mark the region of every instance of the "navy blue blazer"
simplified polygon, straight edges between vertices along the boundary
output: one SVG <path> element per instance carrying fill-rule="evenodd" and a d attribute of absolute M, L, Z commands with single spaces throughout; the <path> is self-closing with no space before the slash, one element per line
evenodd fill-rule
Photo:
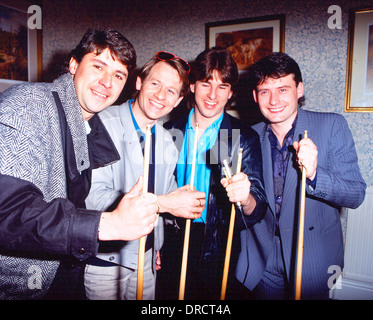
<path fill-rule="evenodd" d="M 333 274 L 328 272 L 329 267 L 336 265 L 343 269 L 343 244 L 342 231 L 339 213 L 341 207 L 357 208 L 364 201 L 366 185 L 360 173 L 354 141 L 346 120 L 343 116 L 337 114 L 312 112 L 298 109 L 298 117 L 293 140 L 299 140 L 303 137 L 304 131 L 308 130 L 308 137 L 314 142 L 318 149 L 317 183 L 315 189 L 308 185 L 306 192 L 304 238 L 302 284 L 302 298 L 310 297 L 328 289 L 328 280 Z M 247 287 L 251 290 L 255 288 L 263 275 L 267 259 L 273 247 L 275 227 L 275 208 L 271 151 L 266 124 L 262 122 L 253 126 L 260 136 L 263 161 L 263 177 L 268 203 L 267 211 L 264 219 L 247 230 L 241 232 L 241 250 L 236 271 L 237 278 Z M 290 283 L 294 286 L 295 280 L 298 224 L 298 218 L 300 195 L 301 173 L 295 161 L 295 152 L 291 152 L 289 160 L 279 221 L 280 235 L 282 244 L 286 275 Z"/>

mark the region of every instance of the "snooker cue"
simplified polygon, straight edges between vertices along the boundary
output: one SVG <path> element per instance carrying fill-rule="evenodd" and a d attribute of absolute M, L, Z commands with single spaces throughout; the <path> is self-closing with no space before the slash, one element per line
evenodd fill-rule
<path fill-rule="evenodd" d="M 189 242 L 190 235 L 191 219 L 187 219 L 186 222 L 184 240 L 183 251 L 181 271 L 180 281 L 179 294 L 179 300 L 184 300 L 185 288 L 186 277 L 187 265 L 188 256 Z M 199 125 L 197 122 L 196 124 L 194 142 L 193 151 L 192 170 L 191 172 L 190 189 L 194 191 L 194 181 L 196 161 L 198 134 Z"/>
<path fill-rule="evenodd" d="M 228 276 L 230 261 L 232 245 L 235 220 L 236 213 L 234 204 L 233 202 L 231 209 L 231 214 L 229 228 L 227 243 L 227 247 L 226 252 L 224 266 L 222 282 L 221 295 L 221 300 L 225 300 Z M 238 157 L 237 164 L 236 174 L 240 172 L 241 171 L 242 155 L 243 150 L 244 149 L 240 148 Z M 231 177 L 228 177 L 228 173 L 225 169 L 226 178 L 228 179 Z"/>
<path fill-rule="evenodd" d="M 300 300 L 301 294 L 302 269 L 303 259 L 303 253 L 304 231 L 305 207 L 306 185 L 306 169 L 302 164 L 302 171 L 301 194 L 300 209 L 299 220 L 298 241 L 297 256 L 296 279 L 295 300 Z M 308 133 L 306 130 L 304 133 L 304 139 L 308 137 Z"/>
<path fill-rule="evenodd" d="M 144 236 L 139 239 L 138 264 L 137 286 L 136 299 L 141 301 L 143 297 L 143 289 L 144 271 L 145 249 L 146 240 L 146 236 Z M 144 155 L 143 176 L 143 197 L 148 191 L 149 169 L 150 148 L 151 144 L 151 126 L 147 124 L 145 139 Z"/>

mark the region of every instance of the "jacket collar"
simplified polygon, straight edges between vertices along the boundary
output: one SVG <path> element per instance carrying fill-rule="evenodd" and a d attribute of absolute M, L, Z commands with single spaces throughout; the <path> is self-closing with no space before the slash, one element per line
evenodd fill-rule
<path fill-rule="evenodd" d="M 90 167 L 88 147 L 86 136 L 86 131 L 81 109 L 75 88 L 74 82 L 72 77 L 68 72 L 58 78 L 53 83 L 54 87 L 52 91 L 57 91 L 60 100 L 64 109 L 68 125 L 71 133 L 76 161 L 77 168 L 80 172 Z"/>
<path fill-rule="evenodd" d="M 91 128 L 91 131 L 87 137 L 89 149 L 89 153 L 91 164 L 91 168 L 93 169 L 108 165 L 120 160 L 120 156 L 110 136 L 98 115 L 96 114 L 89 120 L 89 124 Z"/>
<path fill-rule="evenodd" d="M 308 116 L 307 111 L 304 110 L 300 108 L 298 108 L 298 120 L 295 128 L 294 139 L 298 141 L 302 139 L 304 135 L 304 131 L 307 130 L 309 130 L 308 125 Z"/>

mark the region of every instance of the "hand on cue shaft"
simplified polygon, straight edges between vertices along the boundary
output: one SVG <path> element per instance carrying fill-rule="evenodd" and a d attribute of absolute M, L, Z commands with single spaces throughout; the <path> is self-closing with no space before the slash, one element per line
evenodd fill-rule
<path fill-rule="evenodd" d="M 299 166 L 300 170 L 302 170 L 302 166 L 304 166 L 307 173 L 305 177 L 312 181 L 315 178 L 316 174 L 318 159 L 318 150 L 316 146 L 310 138 L 303 138 L 302 140 L 293 142 L 293 146 L 295 150 L 297 155 L 297 159 Z"/>
<path fill-rule="evenodd" d="M 167 212 L 177 217 L 188 219 L 196 219 L 200 217 L 205 207 L 206 201 L 206 196 L 204 192 L 200 192 L 196 190 L 191 190 L 190 185 L 186 185 L 179 188 L 166 195 L 158 195 L 159 211 L 162 212 Z"/>
<path fill-rule="evenodd" d="M 221 179 L 221 183 L 226 189 L 229 200 L 231 203 L 235 203 L 239 202 L 241 204 L 244 214 L 249 215 L 252 213 L 255 208 L 256 204 L 255 200 L 250 193 L 250 189 L 251 185 L 250 181 L 245 173 L 239 172 L 231 177 L 230 179 L 225 178 Z"/>
<path fill-rule="evenodd" d="M 135 185 L 122 199 L 115 210 L 111 212 L 103 212 L 101 216 L 99 228 L 99 240 L 123 240 L 128 241 L 138 239 L 145 235 L 149 234 L 153 230 L 155 222 L 157 218 L 157 196 L 151 193 L 148 193 L 142 196 L 142 178 L 141 176 Z"/>

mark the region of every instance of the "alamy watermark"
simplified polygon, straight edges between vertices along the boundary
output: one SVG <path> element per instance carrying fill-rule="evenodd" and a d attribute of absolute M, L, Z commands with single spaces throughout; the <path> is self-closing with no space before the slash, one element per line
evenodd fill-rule
<path fill-rule="evenodd" d="M 340 281 L 338 281 L 342 273 L 341 267 L 338 265 L 332 265 L 327 269 L 328 274 L 332 274 L 329 278 L 327 283 L 328 287 L 330 290 L 335 289 L 342 289 L 342 285 Z"/>
<path fill-rule="evenodd" d="M 208 135 L 204 135 L 199 139 L 198 144 L 202 146 L 203 152 L 197 152 L 198 156 L 196 160 L 196 164 L 218 164 L 220 159 L 221 161 L 226 158 L 231 158 L 234 154 L 238 155 L 238 150 L 233 149 L 240 147 L 240 129 L 234 129 L 230 130 L 226 129 L 219 129 L 218 138 L 213 144 Z M 172 164 L 176 162 L 179 164 L 187 164 L 192 162 L 182 157 L 178 159 L 179 154 L 176 146 L 180 146 L 184 143 L 185 133 L 190 138 L 193 129 L 186 129 L 186 132 L 176 128 L 166 130 L 159 130 L 156 134 L 156 147 L 154 151 L 156 152 L 155 163 L 160 165 L 165 164 Z M 126 135 L 126 143 L 131 144 L 135 143 L 139 141 L 138 133 L 134 131 L 132 135 Z M 129 155 L 129 160 L 134 163 L 142 163 L 143 159 L 137 157 L 138 153 L 134 152 Z M 163 123 L 160 119 L 157 123 L 162 127 Z M 141 141 L 141 148 L 145 146 L 145 141 Z M 193 154 L 190 150 L 187 154 Z M 150 163 L 152 163 L 152 159 L 150 157 Z M 186 146 L 190 145 L 188 142 Z M 210 147 L 205 148 L 206 145 Z"/>
<path fill-rule="evenodd" d="M 340 6 L 336 5 L 330 5 L 327 10 L 328 14 L 332 14 L 329 18 L 327 24 L 329 29 L 342 29 L 342 10 Z"/>
<path fill-rule="evenodd" d="M 36 265 L 30 265 L 28 269 L 28 274 L 30 275 L 28 278 L 27 285 L 30 290 L 34 290 L 41 289 L 42 287 L 42 271 L 40 266 Z"/>
<path fill-rule="evenodd" d="M 41 289 L 42 287 L 42 271 L 39 265 L 31 265 L 28 269 L 28 273 L 29 275 L 27 285 L 30 290 L 34 290 Z M 340 281 L 338 281 L 342 273 L 341 267 L 337 265 L 332 265 L 327 269 L 328 274 L 332 274 L 328 279 L 327 285 L 330 290 L 337 289 L 342 289 L 342 285 Z"/>
<path fill-rule="evenodd" d="M 329 29 L 342 29 L 342 10 L 340 6 L 338 5 L 330 5 L 327 10 L 328 14 L 332 14 L 331 15 L 328 19 L 327 24 Z M 28 11 L 27 11 L 30 16 L 29 17 L 27 23 L 29 29 L 41 29 L 42 27 L 42 11 L 40 6 L 36 5 L 32 5 L 28 7 Z"/>
<path fill-rule="evenodd" d="M 28 7 L 28 11 L 27 11 L 30 16 L 28 17 L 27 24 L 28 28 L 32 30 L 37 29 L 42 29 L 42 11 L 40 6 L 36 5 L 32 5 Z"/>

